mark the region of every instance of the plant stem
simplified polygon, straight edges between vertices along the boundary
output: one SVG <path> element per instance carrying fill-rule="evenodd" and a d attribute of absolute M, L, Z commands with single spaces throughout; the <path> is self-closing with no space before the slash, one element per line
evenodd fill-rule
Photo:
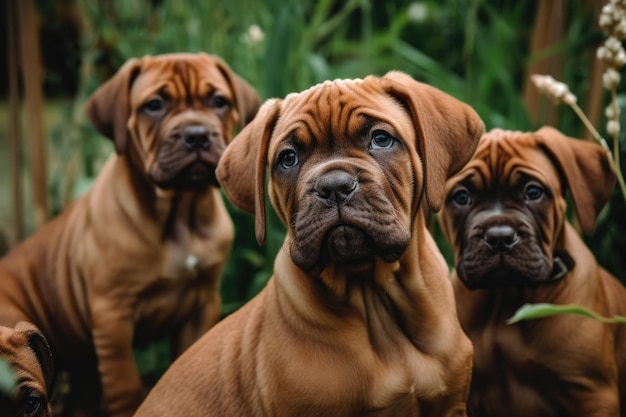
<path fill-rule="evenodd" d="M 619 140 L 619 130 L 613 134 L 613 156 L 616 167 L 620 167 L 620 163 Z M 619 115 L 618 110 L 616 88 L 611 89 L 611 105 L 613 109 L 613 114 L 616 121 L 619 121 Z"/>
<path fill-rule="evenodd" d="M 610 167 L 615 174 L 623 197 L 626 204 L 626 184 L 619 165 L 619 158 L 614 158 L 613 155 L 605 139 L 598 132 L 579 106 L 575 102 L 570 104 L 568 103 L 591 133 L 596 141 L 605 149 Z M 620 150 L 616 147 L 615 147 L 616 153 Z"/>

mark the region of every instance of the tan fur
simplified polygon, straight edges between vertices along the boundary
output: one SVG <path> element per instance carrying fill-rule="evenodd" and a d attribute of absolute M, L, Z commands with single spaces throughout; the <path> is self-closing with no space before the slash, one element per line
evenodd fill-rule
<path fill-rule="evenodd" d="M 144 402 L 135 416 L 464 416 L 472 350 L 457 321 L 446 264 L 427 230 L 421 206 L 424 194 L 434 208 L 442 203 L 443 193 L 428 183 L 443 184 L 470 156 L 484 125 L 470 107 L 401 73 L 390 73 L 383 78 L 369 77 L 363 80 L 335 80 L 263 104 L 255 120 L 240 133 L 219 163 L 218 178 L 229 198 L 239 206 L 256 214 L 258 241 L 265 239 L 265 171 L 269 168 L 268 192 L 272 205 L 287 228 L 287 238 L 274 263 L 274 275 L 259 295 L 211 330 L 174 363 Z"/>
<path fill-rule="evenodd" d="M 131 416 L 143 397 L 141 380 L 134 363 L 133 346 L 173 335 L 172 354 L 178 355 L 218 320 L 220 305 L 218 290 L 220 276 L 229 254 L 233 235 L 233 227 L 215 182 L 214 169 L 223 150 L 230 141 L 236 122 L 251 119 L 260 101 L 252 88 L 233 74 L 220 59 L 203 54 L 172 54 L 131 60 L 110 80 L 94 93 L 87 104 L 87 112 L 95 127 L 114 142 L 117 153 L 106 162 L 91 190 L 56 218 L 0 260 L 0 324 L 11 326 L 22 319 L 36 324 L 49 338 L 59 369 L 69 371 L 72 389 L 66 404 L 66 414 L 83 412 L 95 416 L 101 407 L 99 389 L 101 385 L 104 405 L 110 417 Z M 189 127 L 206 129 L 206 149 L 190 151 L 183 142 Z M 145 106 L 153 99 L 161 100 L 163 110 L 152 111 Z"/>
<path fill-rule="evenodd" d="M 567 222 L 565 192 L 569 189 L 582 229 L 588 233 L 593 231 L 597 215 L 612 193 L 615 178 L 609 167 L 606 154 L 599 145 L 567 137 L 553 128 L 546 127 L 534 132 L 515 132 L 497 129 L 483 136 L 473 159 L 447 184 L 448 198 L 440 216 L 442 227 L 455 252 L 456 269 L 452 276 L 460 321 L 474 344 L 474 371 L 469 400 L 469 412 L 479 416 L 626 416 L 626 332 L 623 326 L 608 325 L 583 317 L 567 315 L 506 325 L 506 321 L 523 303 L 579 304 L 605 316 L 626 315 L 626 291 L 616 279 L 598 265 L 576 230 Z M 485 250 L 486 232 L 494 225 L 509 225 L 518 232 L 518 241 L 497 262 L 493 251 Z M 575 266 L 562 278 L 551 282 L 553 260 L 564 249 L 575 262 Z M 529 198 L 525 191 L 529 185 L 541 187 L 546 192 L 537 199 Z M 469 205 L 458 204 L 458 195 L 469 189 Z M 493 272 L 504 268 L 502 261 L 510 268 L 496 279 Z M 485 288 L 485 276 L 493 278 Z M 477 288 L 471 291 L 461 280 Z M 516 278 L 518 283 L 502 282 Z"/>

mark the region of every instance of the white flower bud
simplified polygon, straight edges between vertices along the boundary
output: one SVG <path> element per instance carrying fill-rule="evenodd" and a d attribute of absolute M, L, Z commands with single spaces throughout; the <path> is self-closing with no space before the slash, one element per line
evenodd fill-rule
<path fill-rule="evenodd" d="M 428 17 L 428 9 L 425 3 L 419 2 L 412 2 L 409 6 L 407 10 L 407 15 L 409 20 L 413 22 L 419 23 L 425 21 Z"/>
<path fill-rule="evenodd" d="M 535 74 L 531 76 L 531 81 L 540 89 L 544 89 L 546 84 L 546 79 L 550 77 L 537 74 Z"/>
<path fill-rule="evenodd" d="M 565 84 L 557 81 L 552 77 L 548 75 L 538 75 L 536 74 L 531 76 L 531 80 L 541 92 L 552 98 L 558 102 L 562 102 L 569 105 L 576 103 L 577 99 L 575 95 L 570 92 L 568 86 Z"/>
<path fill-rule="evenodd" d="M 552 87 L 552 92 L 554 96 L 554 97 L 559 99 L 564 97 L 567 92 L 567 87 L 563 84 L 559 83 L 555 83 Z"/>
<path fill-rule="evenodd" d="M 626 20 L 622 19 L 616 25 L 613 29 L 613 34 L 616 38 L 620 39 L 624 39 L 626 36 Z"/>
<path fill-rule="evenodd" d="M 264 37 L 264 33 L 260 27 L 256 24 L 252 24 L 248 29 L 248 30 L 247 34 L 251 44 L 258 44 L 263 41 Z"/>
<path fill-rule="evenodd" d="M 605 110 L 605 114 L 606 118 L 610 120 L 619 118 L 620 111 L 619 106 L 614 106 L 612 103 L 607 106 Z"/>
<path fill-rule="evenodd" d="M 626 52 L 622 48 L 617 54 L 614 58 L 613 62 L 616 68 L 619 68 L 626 64 Z"/>
<path fill-rule="evenodd" d="M 609 120 L 607 123 L 607 133 L 612 136 L 616 136 L 618 135 L 620 130 L 620 123 L 614 120 Z"/>
<path fill-rule="evenodd" d="M 577 100 L 576 96 L 572 93 L 571 92 L 567 92 L 563 98 L 563 102 L 566 104 L 571 106 L 575 104 Z"/>
<path fill-rule="evenodd" d="M 608 68 L 603 75 L 602 80 L 603 78 L 603 85 L 605 89 L 610 90 L 614 90 L 620 82 L 620 74 L 613 68 Z"/>
<path fill-rule="evenodd" d="M 613 36 L 611 36 L 605 41 L 605 45 L 608 50 L 613 53 L 617 52 L 621 47 L 621 42 Z"/>
<path fill-rule="evenodd" d="M 600 15 L 599 21 L 599 25 L 602 29 L 607 30 L 609 29 L 612 24 L 612 20 L 611 17 L 604 13 Z"/>

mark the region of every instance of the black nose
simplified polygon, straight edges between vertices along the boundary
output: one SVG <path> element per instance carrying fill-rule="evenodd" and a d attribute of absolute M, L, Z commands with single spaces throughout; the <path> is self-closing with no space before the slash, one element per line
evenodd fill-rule
<path fill-rule="evenodd" d="M 319 197 L 331 203 L 340 204 L 348 200 L 357 188 L 358 182 L 353 176 L 343 171 L 333 171 L 320 177 L 315 185 L 315 191 Z"/>
<path fill-rule="evenodd" d="M 502 253 L 510 251 L 518 242 L 519 238 L 515 230 L 511 226 L 505 225 L 496 225 L 488 228 L 484 234 L 484 242 L 494 252 Z"/>
<path fill-rule="evenodd" d="M 194 125 L 185 127 L 182 133 L 182 137 L 185 145 L 189 150 L 203 150 L 208 149 L 210 142 L 210 134 L 208 128 L 204 126 L 200 125 Z"/>

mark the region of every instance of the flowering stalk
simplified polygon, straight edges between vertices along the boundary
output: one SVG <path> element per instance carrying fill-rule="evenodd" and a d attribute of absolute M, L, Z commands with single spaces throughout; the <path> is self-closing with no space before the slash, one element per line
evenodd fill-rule
<path fill-rule="evenodd" d="M 599 25 L 607 37 L 603 45 L 598 48 L 597 53 L 597 58 L 605 63 L 607 68 L 603 76 L 603 86 L 611 95 L 611 101 L 605 112 L 607 119 L 607 133 L 613 137 L 614 160 L 616 165 L 620 165 L 618 148 L 619 146 L 619 133 L 620 129 L 619 120 L 619 109 L 616 98 L 617 94 L 617 87 L 620 81 L 620 75 L 619 70 L 626 62 L 626 52 L 622 46 L 621 42 L 626 36 L 626 1 L 622 0 L 610 0 L 602 9 L 599 20 Z"/>
<path fill-rule="evenodd" d="M 533 75 L 531 79 L 540 91 L 552 98 L 558 103 L 569 105 L 575 112 L 591 133 L 596 141 L 605 149 L 612 170 L 615 174 L 622 194 L 626 203 L 626 184 L 620 166 L 619 136 L 620 130 L 619 116 L 620 110 L 617 101 L 617 88 L 621 79 L 619 70 L 626 62 L 626 52 L 622 46 L 622 41 L 626 36 L 626 0 L 609 0 L 602 10 L 599 20 L 599 25 L 607 36 L 605 42 L 597 49 L 597 58 L 607 65 L 602 79 L 603 87 L 610 92 L 611 100 L 605 111 L 607 122 L 606 130 L 613 140 L 613 153 L 609 147 L 605 139 L 601 136 L 576 102 L 576 97 L 569 90 L 567 85 L 556 80 L 548 75 Z"/>
<path fill-rule="evenodd" d="M 606 141 L 595 128 L 583 111 L 578 105 L 576 96 L 570 92 L 568 86 L 548 75 L 540 75 L 534 74 L 531 79 L 539 91 L 554 99 L 558 103 L 569 105 L 579 117 L 583 123 L 591 133 L 595 140 L 603 147 L 606 152 L 610 167 L 615 174 L 622 194 L 626 203 L 626 183 L 622 174 L 619 162 L 619 157 L 614 157 L 612 152 Z M 619 122 L 611 118 L 609 122 L 614 121 L 613 125 L 609 124 L 606 130 L 615 129 L 615 125 L 618 132 L 610 131 L 613 136 L 614 142 L 614 152 L 619 154 L 619 145 L 616 138 L 619 136 Z M 613 97 L 611 105 L 607 109 L 612 109 L 615 113 L 619 114 L 619 110 L 613 110 L 617 108 L 617 102 Z"/>

